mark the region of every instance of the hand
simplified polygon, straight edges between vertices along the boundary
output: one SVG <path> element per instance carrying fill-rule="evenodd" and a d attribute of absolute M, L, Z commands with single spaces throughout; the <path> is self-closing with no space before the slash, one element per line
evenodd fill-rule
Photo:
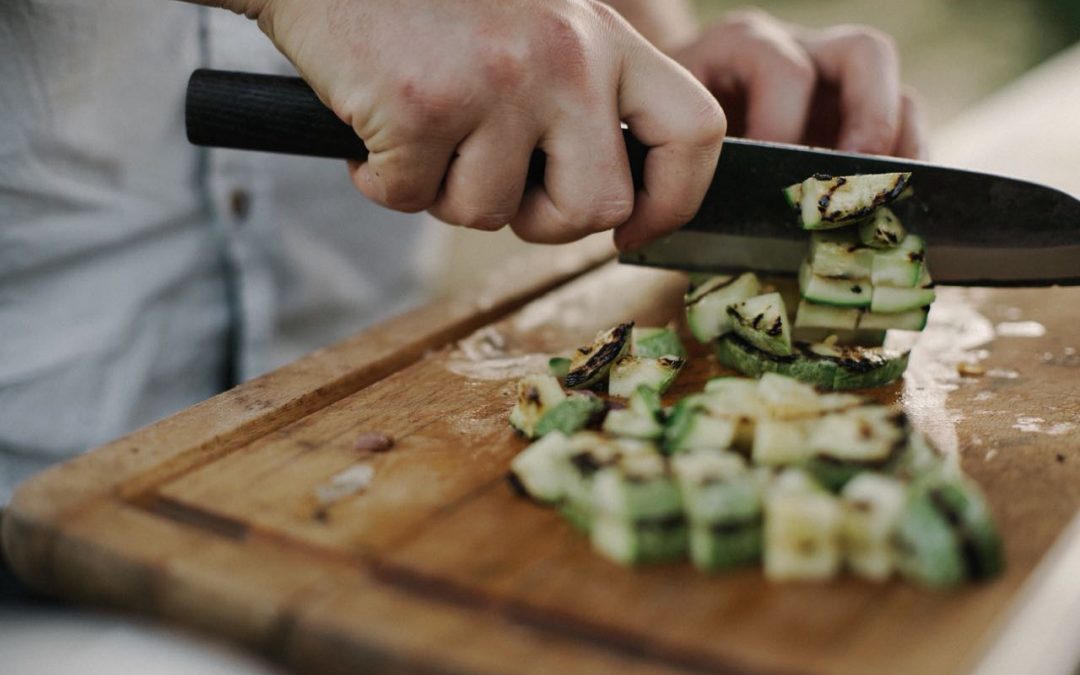
<path fill-rule="evenodd" d="M 679 227 L 696 212 L 712 177 L 726 128 L 718 102 L 691 75 L 644 40 L 613 9 L 592 0 L 251 0 L 251 5 L 235 7 L 254 17 L 333 111 L 353 127 L 371 152 L 367 161 L 349 167 L 357 188 L 374 201 L 403 212 L 427 209 L 445 221 L 485 230 L 496 230 L 507 224 L 525 241 L 556 243 L 617 227 L 616 242 L 625 248 Z M 635 195 L 618 124 L 625 120 L 636 137 L 649 146 L 643 189 Z M 548 155 L 544 185 L 527 189 L 525 181 L 530 154 L 537 146 Z"/>
<path fill-rule="evenodd" d="M 840 26 L 820 31 L 790 27 L 760 11 L 739 11 L 707 29 L 699 39 L 673 54 L 718 97 L 728 117 L 730 133 L 770 141 L 807 144 L 873 154 L 888 154 L 917 158 L 925 156 L 925 128 L 913 93 L 901 86 L 897 53 L 890 36 L 865 26 Z"/>

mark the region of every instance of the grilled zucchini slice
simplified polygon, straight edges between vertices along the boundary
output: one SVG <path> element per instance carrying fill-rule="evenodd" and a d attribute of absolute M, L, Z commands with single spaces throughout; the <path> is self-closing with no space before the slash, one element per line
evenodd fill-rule
<path fill-rule="evenodd" d="M 871 277 L 871 270 L 875 257 L 875 251 L 863 245 L 855 232 L 839 231 L 817 232 L 812 234 L 808 260 L 813 273 L 824 277 L 850 279 L 866 279 Z"/>
<path fill-rule="evenodd" d="M 785 307 L 780 293 L 775 292 L 756 296 L 728 307 L 727 311 L 732 320 L 732 326 L 735 333 L 751 344 L 764 351 L 781 356 L 791 355 L 791 346 L 790 329 Z"/>
<path fill-rule="evenodd" d="M 830 229 L 850 224 L 871 215 L 875 209 L 894 200 L 904 191 L 910 179 L 910 173 L 884 173 L 834 177 L 823 175 L 814 176 L 803 182 L 800 209 L 802 227 L 807 230 Z"/>
<path fill-rule="evenodd" d="M 550 375 L 532 375 L 524 378 L 518 382 L 516 401 L 511 411 L 509 419 L 512 426 L 528 438 L 532 438 L 537 435 L 535 431 L 536 425 L 546 413 L 554 408 L 565 399 L 566 395 L 557 379 Z"/>
<path fill-rule="evenodd" d="M 857 328 L 861 312 L 858 308 L 850 307 L 839 307 L 814 303 L 803 299 L 799 304 L 793 326 L 794 330 L 809 328 L 821 328 L 835 331 L 842 330 L 852 331 Z"/>
<path fill-rule="evenodd" d="M 872 312 L 880 314 L 894 314 L 905 313 L 921 309 L 930 305 L 937 298 L 934 288 L 898 288 L 887 286 L 874 286 L 873 296 L 870 308 Z"/>
<path fill-rule="evenodd" d="M 814 303 L 839 307 L 869 307 L 872 301 L 873 287 L 868 279 L 845 279 L 824 277 L 813 273 L 809 262 L 804 262 L 800 269 L 799 278 L 800 291 L 803 298 Z"/>
<path fill-rule="evenodd" d="M 624 355 L 617 360 L 609 371 L 608 392 L 612 397 L 628 398 L 642 385 L 647 386 L 661 393 L 665 392 L 675 380 L 685 362 L 683 358 L 672 356 L 664 356 L 657 358 L 647 358 L 630 355 Z"/>
<path fill-rule="evenodd" d="M 921 237 L 912 234 L 906 236 L 899 245 L 894 248 L 873 252 L 870 277 L 873 285 L 909 288 L 917 286 L 924 266 L 925 254 L 925 242 Z"/>
<path fill-rule="evenodd" d="M 727 311 L 729 306 L 759 294 L 762 287 L 757 276 L 751 273 L 745 273 L 737 277 L 720 276 L 711 278 L 688 292 L 685 298 L 688 325 L 694 337 L 703 344 L 732 331 L 732 323 Z"/>
<path fill-rule="evenodd" d="M 607 375 L 612 365 L 621 357 L 627 353 L 630 348 L 633 322 L 628 322 L 599 333 L 590 346 L 579 348 L 572 357 L 569 371 L 564 380 L 565 385 L 572 389 L 588 388 L 601 382 Z"/>
<path fill-rule="evenodd" d="M 920 308 L 898 313 L 888 313 L 864 312 L 859 316 L 858 325 L 860 329 L 873 330 L 898 330 L 921 331 L 926 327 L 930 306 L 925 306 Z"/>
<path fill-rule="evenodd" d="M 865 245 L 875 249 L 889 249 L 898 245 L 907 235 L 906 230 L 897 216 L 888 207 L 881 207 L 874 212 L 873 216 L 859 227 L 859 239 Z"/>
<path fill-rule="evenodd" d="M 738 337 L 729 335 L 717 340 L 715 352 L 720 363 L 745 375 L 759 377 L 766 373 L 777 373 L 798 379 L 823 389 L 854 389 L 881 386 L 899 378 L 907 367 L 908 353 L 879 347 L 866 347 L 797 343 L 791 356 L 779 356 L 762 351 Z"/>

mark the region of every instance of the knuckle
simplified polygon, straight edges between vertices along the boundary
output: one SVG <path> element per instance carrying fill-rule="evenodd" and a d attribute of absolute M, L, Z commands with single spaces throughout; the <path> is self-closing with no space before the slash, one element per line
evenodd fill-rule
<path fill-rule="evenodd" d="M 523 81 L 529 72 L 529 64 L 527 55 L 524 51 L 515 49 L 508 45 L 487 44 L 482 48 L 479 56 L 480 68 L 484 81 L 489 87 L 498 91 L 504 91 L 516 89 Z"/>
<path fill-rule="evenodd" d="M 376 175 L 382 183 L 385 205 L 393 210 L 410 213 L 422 211 L 431 205 L 431 199 L 426 194 L 419 182 L 400 172 L 392 171 L 378 171 Z"/>
<path fill-rule="evenodd" d="M 897 48 L 895 40 L 891 35 L 879 29 L 870 26 L 859 25 L 849 27 L 845 40 L 849 48 L 861 54 L 889 58 L 894 57 L 897 52 Z"/>
<path fill-rule="evenodd" d="M 455 222 L 467 228 L 481 231 L 492 232 L 500 230 L 504 227 L 511 221 L 514 214 L 507 211 L 499 211 L 480 211 L 466 212 Z"/>
<path fill-rule="evenodd" d="M 589 37 L 583 27 L 572 17 L 553 11 L 543 12 L 537 24 L 537 52 L 535 56 L 539 61 L 561 77 L 573 81 L 583 81 L 588 73 Z"/>
<path fill-rule="evenodd" d="M 615 228 L 628 220 L 633 212 L 633 197 L 619 195 L 597 199 L 584 208 L 580 207 L 570 213 L 566 220 L 568 224 L 575 229 L 590 233 L 605 231 Z"/>
<path fill-rule="evenodd" d="M 398 121 L 402 131 L 409 136 L 419 135 L 429 130 L 444 127 L 453 119 L 458 112 L 468 105 L 468 95 L 464 88 L 445 88 L 435 87 L 414 78 L 404 78 L 397 86 L 397 93 L 404 110 Z"/>
<path fill-rule="evenodd" d="M 691 121 L 696 132 L 695 145 L 708 148 L 719 147 L 727 133 L 728 124 L 725 112 L 716 99 L 710 96 L 704 99 Z"/>

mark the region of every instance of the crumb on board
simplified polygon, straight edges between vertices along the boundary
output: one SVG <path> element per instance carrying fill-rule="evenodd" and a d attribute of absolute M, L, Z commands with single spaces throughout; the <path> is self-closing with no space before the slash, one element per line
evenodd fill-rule
<path fill-rule="evenodd" d="M 393 437 L 381 432 L 366 432 L 359 435 L 354 442 L 354 449 L 360 451 L 378 453 L 388 452 L 394 447 L 395 441 Z"/>
<path fill-rule="evenodd" d="M 977 363 L 961 362 L 957 364 L 957 370 L 958 374 L 964 377 L 980 377 L 986 374 L 986 370 L 985 367 Z"/>

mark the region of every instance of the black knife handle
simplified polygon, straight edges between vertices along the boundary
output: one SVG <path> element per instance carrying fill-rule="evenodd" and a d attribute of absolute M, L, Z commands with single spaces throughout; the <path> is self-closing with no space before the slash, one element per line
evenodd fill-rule
<path fill-rule="evenodd" d="M 188 140 L 194 145 L 343 159 L 365 160 L 368 153 L 363 141 L 322 102 L 302 79 L 295 77 L 200 69 L 193 72 L 188 83 L 185 113 Z M 641 188 L 647 148 L 624 129 L 623 133 L 635 186 Z M 528 177 L 529 183 L 542 184 L 546 157 L 537 149 L 531 159 Z"/>

